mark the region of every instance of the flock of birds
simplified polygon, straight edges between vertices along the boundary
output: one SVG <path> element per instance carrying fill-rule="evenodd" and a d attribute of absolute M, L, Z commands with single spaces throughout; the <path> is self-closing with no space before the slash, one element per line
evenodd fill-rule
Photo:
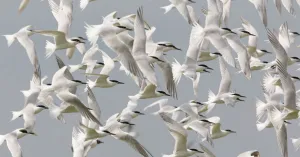
<path fill-rule="evenodd" d="M 73 0 L 60 0 L 59 5 L 53 0 L 48 0 L 51 11 L 56 20 L 58 25 L 57 29 L 49 30 L 39 30 L 30 25 L 22 28 L 17 32 L 11 35 L 4 35 L 9 47 L 17 40 L 24 48 L 34 69 L 30 89 L 22 91 L 25 99 L 24 106 L 21 110 L 12 112 L 12 120 L 24 118 L 24 126 L 6 134 L 0 136 L 0 144 L 5 142 L 13 157 L 22 157 L 22 151 L 17 140 L 29 134 L 36 135 L 34 131 L 36 119 L 35 115 L 44 110 L 49 110 L 50 116 L 64 123 L 64 114 L 71 113 L 77 113 L 81 115 L 81 120 L 78 125 L 73 127 L 72 138 L 72 151 L 74 157 L 86 157 L 90 150 L 103 142 L 99 140 L 107 135 L 126 143 L 143 157 L 153 156 L 136 138 L 138 134 L 134 129 L 133 119 L 145 113 L 136 109 L 139 99 L 148 99 L 168 96 L 177 99 L 177 87 L 183 75 L 191 80 L 195 99 L 179 106 L 170 105 L 167 99 L 161 99 L 147 106 L 144 111 L 157 105 L 160 109 L 152 115 L 159 116 L 174 139 L 174 149 L 171 155 L 163 155 L 163 157 L 186 157 L 190 156 L 207 157 L 216 157 L 203 143 L 207 144 L 213 147 L 215 139 L 223 138 L 236 131 L 221 129 L 220 117 L 215 116 L 209 118 L 205 116 L 215 108 L 217 104 L 224 104 L 233 106 L 237 103 L 244 101 L 245 96 L 238 93 L 230 91 L 231 77 L 228 66 L 238 69 L 238 73 L 250 80 L 252 72 L 257 71 L 265 72 L 261 85 L 265 100 L 256 100 L 257 131 L 261 131 L 266 128 L 271 128 L 275 130 L 279 149 L 283 157 L 288 157 L 288 147 L 287 126 L 292 123 L 288 120 L 299 119 L 300 110 L 294 83 L 300 80 L 300 78 L 288 74 L 287 67 L 300 61 L 298 57 L 288 57 L 289 48 L 300 34 L 289 29 L 287 22 L 283 23 L 278 30 L 268 30 L 267 25 L 267 19 L 266 0 L 249 0 L 254 6 L 262 22 L 266 28 L 268 38 L 267 42 L 273 46 L 273 52 L 261 49 L 257 45 L 259 35 L 250 22 L 241 17 L 242 27 L 233 29 L 228 28 L 228 21 L 230 14 L 231 0 L 207 0 L 207 9 L 203 8 L 201 12 L 206 16 L 204 25 L 199 21 L 192 6 L 194 0 L 170 0 L 170 5 L 161 8 L 167 13 L 175 8 L 191 27 L 190 39 L 185 61 L 181 64 L 175 58 L 171 64 L 166 57 L 168 51 L 176 50 L 183 51 L 170 42 L 155 42 L 152 38 L 156 28 L 148 24 L 143 16 L 144 12 L 143 7 L 138 8 L 136 13 L 121 17 L 117 17 L 115 11 L 105 16 L 102 23 L 98 25 L 85 24 L 87 39 L 83 37 L 71 37 L 69 30 L 72 22 Z M 111 88 L 124 83 L 120 81 L 110 79 L 110 72 L 114 69 L 117 61 L 120 65 L 120 71 L 124 71 L 135 83 L 140 89 L 136 95 L 130 96 L 127 106 L 120 112 L 113 115 L 104 122 L 101 118 L 101 112 L 92 88 Z M 221 77 L 218 94 L 209 91 L 207 102 L 197 102 L 197 91 L 201 73 L 208 73 L 213 69 L 203 63 L 215 59 L 219 61 Z M 29 38 L 33 35 L 53 36 L 54 42 L 46 41 L 46 58 L 55 57 L 59 68 L 52 78 L 52 83 L 44 83 L 47 77 L 41 77 L 41 69 L 34 42 Z M 65 65 L 62 59 L 55 53 L 59 50 L 66 51 L 66 55 L 70 60 L 77 49 L 83 55 L 82 62 L 75 65 Z M 283 6 L 291 15 L 295 16 L 292 0 L 275 0 L 276 8 L 280 14 Z M 98 47 L 97 43 L 99 38 L 118 56 L 113 58 Z M 84 90 L 87 94 L 87 104 L 83 103 L 76 94 L 77 86 L 86 85 Z M 260 153 L 256 149 L 239 154 L 238 157 L 259 157 Z M 82 71 L 86 77 L 85 81 L 73 79 L 72 73 Z M 268 54 L 274 54 L 276 58 L 273 62 L 262 61 L 258 58 Z M 80 8 L 84 9 L 95 0 L 80 0 Z M 190 131 L 198 134 L 197 140 L 188 142 L 187 138 Z M 156 68 L 159 68 L 164 78 L 164 83 L 158 83 Z M 300 139 L 290 139 L 296 150 L 300 148 Z M 23 11 L 30 0 L 23 0 L 19 8 L 19 12 Z M 102 62 L 93 57 L 97 53 L 102 53 Z M 248 43 L 244 44 L 239 38 L 248 38 Z M 210 52 L 212 45 L 218 52 Z M 87 51 L 85 47 L 88 40 L 90 47 Z M 237 58 L 232 55 L 232 50 L 236 52 Z M 93 72 L 100 68 L 100 73 Z"/>

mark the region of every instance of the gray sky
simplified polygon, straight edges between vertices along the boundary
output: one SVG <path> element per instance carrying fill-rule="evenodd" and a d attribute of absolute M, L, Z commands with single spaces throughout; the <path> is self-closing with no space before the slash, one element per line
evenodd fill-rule
<path fill-rule="evenodd" d="M 224 105 L 219 105 L 207 116 L 217 116 L 221 117 L 222 128 L 234 130 L 238 133 L 223 138 L 215 140 L 215 148 L 208 147 L 219 157 L 233 157 L 244 151 L 258 149 L 263 157 L 279 157 L 280 153 L 277 143 L 274 129 L 266 129 L 261 132 L 256 131 L 255 102 L 256 97 L 263 98 L 260 86 L 262 72 L 253 72 L 250 82 L 242 74 L 237 75 L 232 69 L 233 78 L 232 88 L 243 95 L 247 96 L 246 102 L 237 104 L 235 108 L 228 107 Z M 84 22 L 91 24 L 100 24 L 103 16 L 116 10 L 119 16 L 135 13 L 139 6 L 144 6 L 144 16 L 148 23 L 157 28 L 153 37 L 154 41 L 171 41 L 178 47 L 182 48 L 183 52 L 173 51 L 168 53 L 169 62 L 174 56 L 179 62 L 183 61 L 188 46 L 190 27 L 175 9 L 164 15 L 161 7 L 170 3 L 166 0 L 98 0 L 92 3 L 82 12 L 79 8 L 79 0 L 74 0 L 73 22 L 71 27 L 70 36 L 85 36 Z M 0 133 L 3 134 L 24 126 L 22 118 L 10 123 L 11 111 L 21 109 L 24 103 L 23 96 L 20 90 L 28 90 L 33 69 L 23 48 L 16 42 L 8 49 L 4 36 L 0 40 L 0 46 L 2 50 L 0 60 L 0 83 L 2 90 L 0 97 L 2 101 L 0 113 Z M 50 118 L 47 110 L 38 115 L 35 130 L 37 137 L 27 136 L 20 140 L 24 157 L 34 157 L 71 156 L 71 137 L 72 127 L 77 124 L 81 117 L 77 114 L 64 115 L 68 124 L 63 124 L 56 120 Z M 32 0 L 22 14 L 18 14 L 18 7 L 21 0 L 9 0 L 1 3 L 0 10 L 1 27 L 0 31 L 1 35 L 14 33 L 22 27 L 31 24 L 37 29 L 56 29 L 57 23 L 50 11 L 47 1 Z M 140 135 L 137 139 L 156 157 L 162 154 L 171 154 L 173 150 L 174 140 L 159 117 L 150 115 L 139 117 L 132 122 L 137 124 L 136 129 Z M 103 113 L 102 120 L 106 119 L 113 114 L 118 112 L 126 106 L 128 99 L 127 95 L 132 95 L 138 92 L 138 88 L 134 85 L 133 81 L 122 72 L 117 71 L 118 64 L 110 77 L 127 83 L 108 89 L 102 89 L 98 88 L 93 90 Z M 267 38 L 264 27 L 258 16 L 257 12 L 252 4 L 246 0 L 234 0 L 232 6 L 229 27 L 234 28 L 241 26 L 240 16 L 242 16 L 253 24 L 260 36 L 259 43 L 259 48 L 273 51 L 270 46 L 263 41 Z M 105 143 L 90 152 L 89 156 L 129 156 L 133 157 L 140 156 L 126 144 L 109 137 L 102 139 Z M 220 74 L 217 60 L 205 63 L 215 69 L 211 74 L 201 74 L 199 93 L 199 101 L 206 101 L 209 88 L 216 94 L 220 80 Z M 58 69 L 54 56 L 45 60 L 45 41 L 48 37 L 34 35 L 32 38 L 35 42 L 42 71 L 42 76 L 47 75 L 49 83 L 53 75 Z M 283 9 L 283 15 L 279 16 L 275 9 L 274 1 L 269 1 L 268 8 L 268 27 L 277 29 L 284 21 L 288 21 L 289 28 L 297 32 L 300 25 L 297 19 L 292 17 Z M 175 105 L 179 105 L 193 98 L 191 81 L 183 77 L 178 87 L 179 100 L 168 99 Z M 77 51 L 72 59 L 68 60 L 62 50 L 56 53 L 68 64 L 75 64 L 81 62 L 81 56 Z M 288 138 L 300 136 L 299 131 L 298 121 L 294 120 L 288 128 Z M 207 6 L 205 1 L 199 0 L 192 6 L 200 17 L 200 21 L 205 22 L 200 9 Z M 292 146 L 290 139 L 288 139 L 289 153 L 291 157 L 299 155 Z M 4 144 L 0 149 L 0 156 L 11 156 L 7 148 Z M 114 53 L 98 40 L 99 47 L 113 57 Z M 297 48 L 294 44 L 288 53 L 292 56 L 300 56 Z M 141 100 L 139 104 L 141 110 L 146 105 L 157 99 Z M 80 87 L 78 93 L 85 103 L 86 95 L 83 91 L 84 87 Z M 290 75 L 298 75 L 295 65 L 289 68 Z M 268 55 L 262 59 L 269 61 L 274 60 L 274 55 Z M 84 79 L 83 75 L 78 72 L 73 76 L 77 79 Z M 295 3 L 296 13 L 300 13 L 297 4 Z M 189 138 L 196 138 L 195 134 L 191 133 Z M 98 53 L 97 58 L 101 60 Z M 297 39 L 295 43 L 300 43 Z"/>

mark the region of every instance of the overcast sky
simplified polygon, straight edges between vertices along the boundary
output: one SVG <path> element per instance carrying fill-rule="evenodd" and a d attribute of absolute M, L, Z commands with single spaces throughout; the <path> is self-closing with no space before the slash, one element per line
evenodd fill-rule
<path fill-rule="evenodd" d="M 256 97 L 263 99 L 260 84 L 263 72 L 254 72 L 250 81 L 240 74 L 236 74 L 236 70 L 232 69 L 232 84 L 231 89 L 248 97 L 244 103 L 238 103 L 235 108 L 219 105 L 207 116 L 220 116 L 222 124 L 221 128 L 235 130 L 238 134 L 233 134 L 221 139 L 216 139 L 214 148 L 209 147 L 218 157 L 233 157 L 242 152 L 254 149 L 259 150 L 262 157 L 280 157 L 280 152 L 277 145 L 275 131 L 271 129 L 266 129 L 261 132 L 256 131 L 255 102 Z M 167 57 L 171 62 L 174 56 L 179 62 L 183 62 L 188 45 L 190 31 L 190 27 L 177 11 L 173 10 L 167 14 L 159 7 L 170 4 L 168 0 L 98 0 L 92 3 L 82 12 L 79 7 L 79 0 L 74 0 L 73 22 L 71 27 L 70 36 L 85 36 L 84 23 L 93 24 L 98 24 L 102 23 L 102 17 L 114 11 L 118 11 L 119 16 L 135 13 L 139 6 L 144 6 L 144 17 L 150 25 L 158 28 L 153 36 L 154 41 L 169 41 L 184 51 L 169 51 Z M 8 49 L 4 36 L 0 40 L 1 53 L 0 62 L 0 82 L 1 90 L 0 99 L 2 100 L 0 114 L 0 134 L 4 134 L 18 128 L 24 127 L 22 118 L 10 123 L 11 111 L 20 110 L 24 103 L 23 96 L 20 90 L 28 90 L 33 69 L 23 48 L 16 42 Z M 72 128 L 78 124 L 81 117 L 77 114 L 65 115 L 67 125 L 49 117 L 48 110 L 38 115 L 35 130 L 38 136 L 26 136 L 20 140 L 24 157 L 63 157 L 71 156 L 71 136 Z M 37 29 L 56 29 L 57 23 L 50 11 L 47 1 L 32 0 L 22 14 L 18 14 L 18 7 L 21 0 L 8 0 L 0 4 L 1 35 L 14 33 L 26 25 L 32 25 Z M 140 135 L 137 139 L 156 157 L 162 154 L 172 154 L 174 141 L 163 122 L 157 117 L 148 114 L 133 120 Z M 115 68 L 110 77 L 126 83 L 109 89 L 93 89 L 103 114 L 102 122 L 113 114 L 122 110 L 128 102 L 128 95 L 135 95 L 139 89 L 134 85 L 133 81 L 122 72 L 118 72 L 119 64 Z M 265 29 L 253 5 L 246 0 L 236 0 L 232 2 L 229 28 L 236 28 L 241 26 L 240 16 L 242 16 L 254 25 L 259 34 L 259 48 L 273 51 L 269 44 L 263 42 L 267 38 Z M 124 156 L 137 157 L 140 156 L 126 144 L 110 137 L 103 138 L 104 143 L 91 151 L 89 157 L 105 156 L 110 157 Z M 212 73 L 201 75 L 199 94 L 199 101 L 207 101 L 208 89 L 217 94 L 220 78 L 220 74 L 217 60 L 205 63 L 215 69 Z M 32 36 L 36 46 L 43 76 L 47 75 L 49 83 L 53 75 L 58 69 L 54 56 L 45 60 L 45 40 L 50 38 L 37 35 Z M 268 27 L 278 29 L 283 22 L 288 21 L 289 28 L 295 31 L 299 31 L 300 25 L 297 18 L 292 18 L 283 8 L 283 15 L 279 16 L 276 10 L 273 1 L 269 1 L 268 8 Z M 178 105 L 193 99 L 193 92 L 190 80 L 183 77 L 178 87 L 178 100 L 169 98 L 171 104 Z M 288 138 L 300 136 L 299 122 L 294 120 L 288 128 Z M 69 61 L 65 56 L 64 51 L 57 51 L 58 55 L 62 57 L 66 64 L 76 64 L 81 62 L 82 56 L 76 51 L 74 57 Z M 199 16 L 202 23 L 205 19 L 201 13 L 201 7 L 207 7 L 205 0 L 195 0 L 198 2 L 192 5 Z M 99 47 L 113 57 L 117 55 L 98 40 Z M 290 139 L 288 139 L 290 157 L 299 156 L 299 152 L 295 152 Z M 148 104 L 158 99 L 151 99 L 139 101 L 139 109 L 143 109 Z M 0 149 L 0 156 L 11 156 L 7 148 L 4 144 Z M 297 48 L 294 44 L 289 52 L 290 56 L 300 56 Z M 86 95 L 83 91 L 83 86 L 77 91 L 82 101 L 86 102 Z M 296 70 L 297 64 L 288 68 L 291 75 L 300 76 Z M 73 77 L 83 80 L 83 75 L 78 71 Z M 274 55 L 269 55 L 262 58 L 269 61 L 274 60 Z M 189 140 L 196 137 L 194 133 L 189 133 Z M 296 13 L 299 13 L 299 8 L 295 2 Z M 98 60 L 102 60 L 99 53 Z M 296 40 L 296 45 L 300 40 Z M 85 45 L 89 48 L 89 44 Z"/>

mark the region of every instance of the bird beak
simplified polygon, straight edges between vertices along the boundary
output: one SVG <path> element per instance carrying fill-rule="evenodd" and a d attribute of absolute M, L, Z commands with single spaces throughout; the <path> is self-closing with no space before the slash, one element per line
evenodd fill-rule
<path fill-rule="evenodd" d="M 284 123 L 288 124 L 292 124 L 291 123 L 285 120 Z"/>
<path fill-rule="evenodd" d="M 235 131 L 231 131 L 231 133 L 237 133 Z"/>
<path fill-rule="evenodd" d="M 124 26 L 116 26 L 119 28 L 125 29 L 126 30 L 131 31 L 133 30 Z"/>
<path fill-rule="evenodd" d="M 229 33 L 238 34 L 232 31 Z"/>
<path fill-rule="evenodd" d="M 117 83 L 120 84 L 124 84 L 126 83 L 120 82 Z"/>
<path fill-rule="evenodd" d="M 183 50 L 174 46 L 174 49 L 181 51 Z"/>
<path fill-rule="evenodd" d="M 187 0 L 192 3 L 196 3 L 196 2 L 192 0 Z"/>
<path fill-rule="evenodd" d="M 207 69 L 211 70 L 215 70 L 213 68 L 207 67 Z"/>
<path fill-rule="evenodd" d="M 211 72 L 206 70 L 206 69 L 202 70 L 207 73 L 209 73 Z"/>
<path fill-rule="evenodd" d="M 256 36 L 256 35 L 249 33 L 250 36 Z"/>
<path fill-rule="evenodd" d="M 37 136 L 37 134 L 33 132 L 29 132 L 29 134 L 36 136 Z"/>

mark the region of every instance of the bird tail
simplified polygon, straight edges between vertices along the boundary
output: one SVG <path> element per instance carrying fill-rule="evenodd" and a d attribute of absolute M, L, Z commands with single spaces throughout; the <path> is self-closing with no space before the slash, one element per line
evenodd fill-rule
<path fill-rule="evenodd" d="M 300 147 L 300 138 L 296 139 L 291 138 L 292 142 L 293 145 L 296 150 L 297 151 Z"/>
<path fill-rule="evenodd" d="M 266 127 L 266 123 L 262 123 L 258 121 L 256 125 L 258 131 L 261 131 L 265 129 Z"/>
<path fill-rule="evenodd" d="M 89 3 L 89 0 L 80 0 L 80 7 L 82 10 L 82 11 L 86 8 Z"/>
<path fill-rule="evenodd" d="M 208 102 L 210 102 L 216 97 L 214 93 L 210 90 L 209 89 L 208 96 Z"/>
<path fill-rule="evenodd" d="M 96 80 L 95 82 L 93 81 L 88 79 L 87 82 L 87 83 L 90 88 L 91 89 L 95 87 L 96 85 Z M 88 88 L 84 89 L 87 90 L 87 89 Z"/>
<path fill-rule="evenodd" d="M 174 60 L 176 61 L 172 63 L 172 67 L 173 79 L 176 84 L 178 84 L 180 80 L 183 73 L 182 66 L 175 58 Z"/>
<path fill-rule="evenodd" d="M 174 8 L 174 5 L 172 4 L 169 5 L 161 7 L 163 9 L 164 9 L 165 12 L 163 13 L 166 14 L 167 13 Z"/>
<path fill-rule="evenodd" d="M 46 58 L 49 58 L 55 51 L 56 47 L 57 46 L 49 41 L 46 41 L 46 47 L 45 45 L 46 51 Z"/>
<path fill-rule="evenodd" d="M 5 140 L 5 135 L 0 135 L 0 147 Z"/>
<path fill-rule="evenodd" d="M 55 105 L 51 105 L 50 108 L 49 112 L 50 110 L 50 117 L 54 118 L 62 122 L 62 123 L 66 123 L 65 122 L 64 118 L 62 114 L 62 110 L 58 107 Z"/>
<path fill-rule="evenodd" d="M 256 102 L 256 117 L 259 119 L 263 116 L 266 110 L 267 104 L 262 101 L 259 99 L 257 99 Z"/>
<path fill-rule="evenodd" d="M 95 26 L 87 24 L 88 23 L 84 23 L 87 25 L 85 27 L 86 31 L 86 35 L 88 39 L 91 43 L 92 44 L 96 44 L 97 41 L 99 36 L 98 35 L 98 30 Z"/>
<path fill-rule="evenodd" d="M 22 112 L 20 111 L 12 111 L 12 117 L 11 121 L 15 120 L 16 119 L 21 116 L 22 116 Z"/>
<path fill-rule="evenodd" d="M 78 68 L 79 70 L 82 65 L 80 64 L 76 65 L 69 65 L 69 71 L 72 73 L 78 70 Z"/>
<path fill-rule="evenodd" d="M 7 42 L 9 48 L 15 40 L 16 39 L 15 35 L 2 35 L 6 38 Z"/>

